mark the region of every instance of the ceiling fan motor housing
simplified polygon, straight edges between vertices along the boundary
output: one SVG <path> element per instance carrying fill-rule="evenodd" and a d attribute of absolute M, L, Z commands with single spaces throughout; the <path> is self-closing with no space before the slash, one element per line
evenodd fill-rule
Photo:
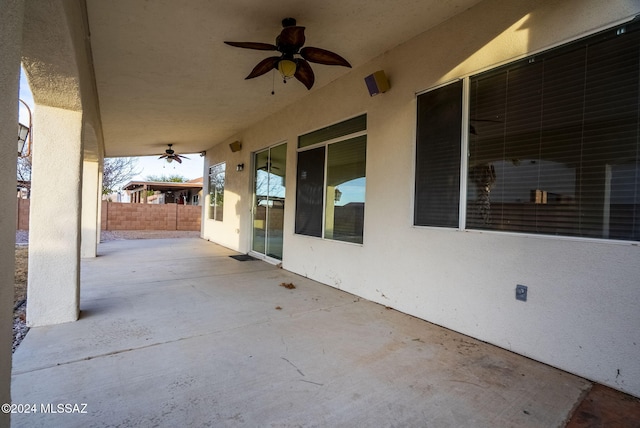
<path fill-rule="evenodd" d="M 290 17 L 288 18 L 284 18 L 282 21 L 282 27 L 286 27 L 295 26 L 297 22 L 295 18 L 290 18 Z"/>

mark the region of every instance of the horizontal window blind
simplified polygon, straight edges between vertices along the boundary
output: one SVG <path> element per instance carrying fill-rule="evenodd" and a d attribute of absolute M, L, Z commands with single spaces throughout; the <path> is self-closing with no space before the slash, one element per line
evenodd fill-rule
<path fill-rule="evenodd" d="M 324 146 L 313 149 L 304 151 L 298 153 L 296 201 L 295 233 L 318 237 L 322 237 L 323 211 L 323 202 L 325 175 L 325 152 L 326 148 Z"/>
<path fill-rule="evenodd" d="M 611 31 L 470 78 L 470 107 L 469 160 L 467 206 L 467 228 L 630 240 L 640 240 L 640 32 L 630 27 L 624 31 Z"/>
<path fill-rule="evenodd" d="M 417 96 L 418 97 L 417 118 L 416 168 L 414 224 L 424 226 L 458 227 L 460 192 L 460 166 L 462 115 L 462 80 Z"/>

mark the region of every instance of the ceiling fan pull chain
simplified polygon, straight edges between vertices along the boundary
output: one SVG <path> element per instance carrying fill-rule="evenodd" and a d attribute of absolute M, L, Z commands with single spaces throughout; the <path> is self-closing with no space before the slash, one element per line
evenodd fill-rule
<path fill-rule="evenodd" d="M 275 93 L 275 68 L 272 73 L 272 89 L 271 94 L 274 95 Z"/>

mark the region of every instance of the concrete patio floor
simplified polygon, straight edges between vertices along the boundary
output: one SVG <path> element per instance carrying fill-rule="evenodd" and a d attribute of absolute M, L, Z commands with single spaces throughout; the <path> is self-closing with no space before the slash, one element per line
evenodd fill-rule
<path fill-rule="evenodd" d="M 260 261 L 238 261 L 228 257 L 236 253 L 201 239 L 148 239 L 105 242 L 99 245 L 99 257 L 82 261 L 81 319 L 77 322 L 31 329 L 13 357 L 12 403 L 36 404 L 37 414 L 12 414 L 13 427 L 119 427 L 288 426 L 373 427 L 562 427 L 592 384 L 578 377 L 299 276 Z M 58 410 L 57 404 L 75 404 L 86 413 L 41 413 L 44 408 Z M 281 288 L 280 283 L 293 283 L 296 289 Z"/>

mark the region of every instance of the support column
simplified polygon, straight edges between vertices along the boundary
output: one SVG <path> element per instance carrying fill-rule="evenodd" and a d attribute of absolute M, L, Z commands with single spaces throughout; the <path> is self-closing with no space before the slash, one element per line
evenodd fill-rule
<path fill-rule="evenodd" d="M 96 240 L 99 244 L 101 238 L 102 222 L 102 199 L 103 177 L 103 159 L 101 158 L 99 162 L 98 179 L 98 193 L 97 216 L 97 221 Z"/>
<path fill-rule="evenodd" d="M 81 185 L 82 176 L 82 112 L 37 105 L 34 117 L 34 136 L 38 143 L 33 154 L 32 192 L 31 206 L 27 320 L 28 326 L 40 326 L 75 321 L 79 317 L 80 277 Z"/>
<path fill-rule="evenodd" d="M 4 201 L 0 206 L 0 403 L 10 403 L 11 362 L 12 356 L 12 321 L 15 262 L 16 198 L 15 186 L 16 182 L 17 143 L 18 102 L 24 4 L 22 0 L 0 1 L 0 59 L 0 130 L 0 150 L 8 155 L 0 157 L 0 200 Z M 0 427 L 8 427 L 10 422 L 10 414 L 0 413 Z"/>
<path fill-rule="evenodd" d="M 99 225 L 98 221 L 99 217 L 98 213 L 99 199 L 101 192 L 99 185 L 99 165 L 97 161 L 83 161 L 82 190 L 82 206 L 81 229 L 81 258 L 91 258 L 96 257 L 97 253 L 98 235 Z"/>

